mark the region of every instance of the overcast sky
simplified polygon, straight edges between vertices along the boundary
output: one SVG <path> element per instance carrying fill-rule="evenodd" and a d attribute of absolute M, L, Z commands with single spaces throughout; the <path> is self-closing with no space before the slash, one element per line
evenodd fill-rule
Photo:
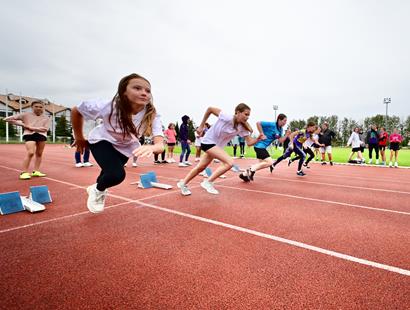
<path fill-rule="evenodd" d="M 244 102 L 252 107 L 251 122 L 274 119 L 273 105 L 279 105 L 279 111 L 288 115 L 289 120 L 309 117 L 313 115 L 336 115 L 360 120 L 367 116 L 385 113 L 384 97 L 392 97 L 388 113 L 404 117 L 410 115 L 410 1 L 402 0 L 332 0 L 314 1 L 304 0 L 260 1 L 188 0 L 114 1 L 110 0 L 90 1 L 19 0 L 2 2 L 0 24 L 0 93 L 9 92 L 50 100 L 71 107 L 86 99 L 97 98 L 112 98 L 122 77 L 133 72 L 141 74 L 151 82 L 155 104 L 166 126 L 170 121 L 180 120 L 181 115 L 189 114 L 198 124 L 207 106 L 215 106 L 232 113 L 237 103 Z"/>

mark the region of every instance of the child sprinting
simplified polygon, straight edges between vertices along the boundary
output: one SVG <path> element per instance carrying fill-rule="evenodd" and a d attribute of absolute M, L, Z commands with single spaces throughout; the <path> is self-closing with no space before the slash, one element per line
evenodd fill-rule
<path fill-rule="evenodd" d="M 151 86 L 148 80 L 137 74 L 133 73 L 121 79 L 119 83 L 117 92 L 112 100 L 108 101 L 95 100 L 91 101 L 85 101 L 72 109 L 72 124 L 76 139 L 77 150 L 82 153 L 88 143 L 95 160 L 102 169 L 96 183 L 87 188 L 88 195 L 87 206 L 90 212 L 98 213 L 103 211 L 107 189 L 119 184 L 124 180 L 126 175 L 124 166 L 131 155 L 144 157 L 163 152 L 163 140 L 162 125 L 152 101 Z M 95 128 L 89 133 L 88 141 L 83 137 L 82 128 L 84 120 L 96 119 L 102 117 L 103 123 Z M 148 136 L 153 136 L 154 145 L 141 145 L 138 139 L 141 135 Z"/>
<path fill-rule="evenodd" d="M 307 175 L 303 172 L 302 167 L 303 163 L 306 157 L 306 155 L 303 150 L 303 143 L 311 137 L 316 128 L 315 122 L 309 122 L 307 125 L 305 130 L 300 130 L 290 133 L 290 141 L 288 147 L 283 155 L 278 158 L 270 167 L 270 171 L 272 172 L 277 164 L 283 160 L 291 156 L 293 152 L 299 157 L 300 155 L 298 165 L 297 175 L 302 176 Z"/>
<path fill-rule="evenodd" d="M 257 142 L 254 146 L 255 153 L 257 158 L 260 161 L 247 169 L 245 173 L 241 173 L 239 176 L 242 180 L 246 182 L 253 181 L 255 173 L 259 170 L 271 166 L 274 162 L 269 153 L 267 149 L 271 144 L 272 142 L 277 140 L 282 144 L 289 135 L 283 136 L 283 126 L 285 126 L 287 121 L 286 115 L 281 113 L 277 116 L 276 122 L 269 122 L 263 121 L 261 122 L 257 122 L 257 127 L 259 132 L 261 136 L 261 140 Z"/>
<path fill-rule="evenodd" d="M 205 154 L 201 158 L 199 164 L 189 172 L 184 179 L 179 181 L 177 185 L 181 190 L 182 195 L 186 196 L 191 194 L 187 184 L 210 164 L 215 158 L 220 160 L 221 164 L 212 174 L 209 178 L 204 180 L 201 185 L 208 193 L 215 194 L 220 194 L 214 187 L 213 182 L 215 180 L 233 167 L 233 159 L 223 149 L 231 139 L 237 135 L 244 137 L 248 145 L 253 145 L 260 140 L 261 137 L 255 138 L 250 137 L 252 130 L 251 126 L 247 122 L 250 115 L 250 109 L 246 104 L 242 103 L 235 107 L 235 115 L 224 114 L 219 108 L 213 107 L 209 107 L 206 111 L 197 132 L 202 133 L 205 123 L 211 114 L 215 115 L 219 118 L 214 125 L 207 131 L 202 141 L 201 147 Z"/>
<path fill-rule="evenodd" d="M 50 124 L 50 118 L 44 114 L 45 104 L 41 101 L 33 101 L 31 105 L 32 112 L 27 112 L 11 116 L 4 119 L 5 121 L 15 125 L 20 126 L 24 129 L 23 136 L 27 153 L 22 165 L 22 171 L 19 176 L 19 179 L 23 180 L 27 180 L 33 177 L 43 177 L 47 175 L 39 171 L 47 138 L 47 134 Z M 33 156 L 35 156 L 34 169 L 30 175 L 29 168 Z"/>
<path fill-rule="evenodd" d="M 394 128 L 393 133 L 391 134 L 389 139 L 390 143 L 390 158 L 389 167 L 392 167 L 392 162 L 393 156 L 393 154 L 395 158 L 394 167 L 397 168 L 398 166 L 398 154 L 400 147 L 400 143 L 401 143 L 403 139 L 401 135 L 399 133 L 397 128 Z"/>
<path fill-rule="evenodd" d="M 325 146 L 324 144 L 320 144 L 318 141 L 318 134 L 321 130 L 319 126 L 315 126 L 315 130 L 313 134 L 303 143 L 303 149 L 304 153 L 309 155 L 308 157 L 303 164 L 303 167 L 310 169 L 309 163 L 315 157 L 315 153 L 311 148 L 318 149 Z M 300 155 L 298 155 L 293 158 L 289 158 L 288 166 L 290 166 L 292 162 L 299 160 L 300 160 Z"/>
<path fill-rule="evenodd" d="M 176 144 L 176 137 L 175 124 L 171 123 L 168 126 L 167 130 L 164 131 L 165 136 L 166 138 L 168 149 L 167 162 L 170 163 L 175 163 L 175 159 L 173 157 L 174 153 L 174 148 Z"/>

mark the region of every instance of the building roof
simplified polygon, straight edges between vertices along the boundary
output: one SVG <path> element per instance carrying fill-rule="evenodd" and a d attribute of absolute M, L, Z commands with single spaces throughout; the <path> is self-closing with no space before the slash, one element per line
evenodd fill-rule
<path fill-rule="evenodd" d="M 46 99 L 42 99 L 25 96 L 21 96 L 21 108 L 24 109 L 31 106 L 32 102 L 35 101 L 41 101 L 45 103 L 45 110 L 50 113 L 56 113 L 54 114 L 60 113 L 67 110 L 71 110 L 71 108 L 65 107 L 65 106 L 54 103 L 51 102 Z M 20 109 L 20 96 L 18 96 L 13 94 L 3 95 L 5 94 L 0 94 L 0 103 L 6 105 L 6 101 L 8 104 L 9 108 L 14 109 L 12 110 L 19 111 Z"/>

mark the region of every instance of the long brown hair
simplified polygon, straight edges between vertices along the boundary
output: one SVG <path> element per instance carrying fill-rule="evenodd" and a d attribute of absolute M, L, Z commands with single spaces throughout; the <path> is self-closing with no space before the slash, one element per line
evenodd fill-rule
<path fill-rule="evenodd" d="M 119 83 L 117 92 L 113 98 L 111 106 L 111 111 L 109 117 L 109 121 L 112 128 L 114 129 L 111 123 L 111 118 L 115 109 L 117 117 L 117 123 L 123 133 L 123 138 L 128 135 L 132 134 L 138 137 L 143 135 L 146 136 L 152 136 L 152 129 L 153 121 L 156 115 L 156 110 L 153 104 L 152 96 L 150 101 L 145 107 L 145 113 L 141 122 L 137 129 L 132 120 L 132 106 L 125 94 L 127 86 L 130 80 L 135 79 L 141 79 L 145 80 L 149 85 L 150 83 L 148 80 L 141 76 L 135 73 L 129 75 L 122 78 Z M 144 128 L 143 132 L 140 132 L 141 128 Z"/>
<path fill-rule="evenodd" d="M 251 110 L 249 106 L 244 103 L 241 103 L 237 105 L 235 109 L 235 114 L 238 112 L 243 112 L 246 110 Z M 247 131 L 252 132 L 253 132 L 252 128 L 248 122 L 244 122 L 246 123 L 241 123 L 242 125 Z M 234 121 L 233 126 L 236 130 L 239 123 L 236 119 L 236 117 L 234 117 Z"/>

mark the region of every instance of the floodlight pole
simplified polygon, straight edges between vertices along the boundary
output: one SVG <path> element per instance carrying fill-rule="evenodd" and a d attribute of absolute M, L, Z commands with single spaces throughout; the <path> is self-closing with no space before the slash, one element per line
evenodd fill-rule
<path fill-rule="evenodd" d="M 387 131 L 388 129 L 388 106 L 391 102 L 391 98 L 389 97 L 385 97 L 383 101 L 383 102 L 386 106 L 385 122 L 385 125 Z"/>
<path fill-rule="evenodd" d="M 278 105 L 273 105 L 273 109 L 275 114 L 275 122 L 277 118 L 277 115 Z"/>

